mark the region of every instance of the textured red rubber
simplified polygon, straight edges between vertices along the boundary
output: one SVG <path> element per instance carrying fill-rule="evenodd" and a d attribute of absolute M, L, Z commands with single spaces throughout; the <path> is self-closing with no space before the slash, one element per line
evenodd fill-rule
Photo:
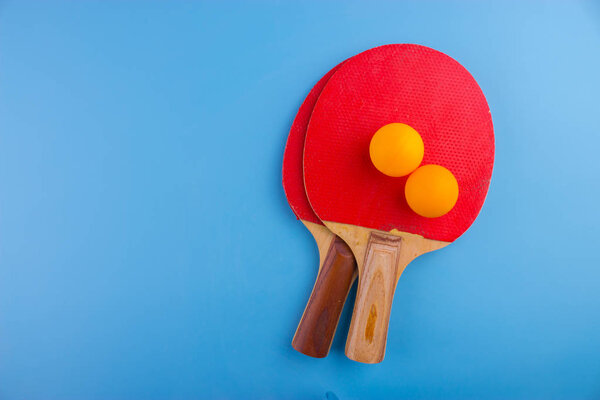
<path fill-rule="evenodd" d="M 430 239 L 453 242 L 474 222 L 483 204 L 491 178 L 494 158 L 494 137 L 491 115 L 483 93 L 474 79 L 464 67 L 447 55 L 424 46 L 409 44 L 394 44 L 371 49 L 349 59 L 331 77 L 322 91 L 314 107 L 306 136 L 304 156 L 304 180 L 307 194 L 313 209 L 321 220 L 343 223 L 386 231 L 397 230 L 421 235 Z M 404 195 L 405 178 L 390 178 L 376 170 L 369 159 L 369 142 L 375 131 L 382 126 L 393 122 L 404 122 L 416 129 L 422 136 L 425 146 L 423 164 L 439 164 L 449 169 L 457 179 L 460 191 L 456 206 L 447 214 L 438 218 L 423 218 L 408 208 Z"/>
<path fill-rule="evenodd" d="M 308 200 L 305 190 L 303 172 L 303 151 L 306 132 L 314 106 L 321 92 L 330 78 L 341 64 L 338 64 L 318 81 L 311 90 L 302 104 L 292 124 L 284 152 L 283 166 L 282 171 L 284 190 L 290 206 L 298 219 L 304 220 L 315 223 L 322 224 L 312 209 Z"/>

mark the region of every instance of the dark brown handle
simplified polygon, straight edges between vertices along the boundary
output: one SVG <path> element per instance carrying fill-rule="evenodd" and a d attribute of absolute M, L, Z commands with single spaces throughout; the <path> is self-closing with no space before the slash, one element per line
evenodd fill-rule
<path fill-rule="evenodd" d="M 333 340 L 346 298 L 356 276 L 356 263 L 353 255 L 347 244 L 337 236 L 334 235 L 319 272 L 312 292 L 292 342 L 292 346 L 298 351 L 308 356 L 320 358 L 327 356 Z"/>

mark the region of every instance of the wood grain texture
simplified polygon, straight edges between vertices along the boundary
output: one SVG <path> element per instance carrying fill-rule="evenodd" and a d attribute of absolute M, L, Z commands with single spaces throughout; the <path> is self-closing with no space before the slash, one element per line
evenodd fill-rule
<path fill-rule="evenodd" d="M 310 297 L 292 341 L 292 346 L 298 351 L 306 355 L 319 358 L 327 356 L 332 343 L 347 295 L 357 274 L 356 262 L 351 250 L 345 242 L 324 226 L 305 221 L 303 222 L 315 237 L 319 249 L 320 263 L 318 275 Z"/>
<path fill-rule="evenodd" d="M 377 363 L 383 360 L 385 353 L 389 320 L 395 288 L 398 280 L 407 265 L 419 255 L 444 247 L 450 243 L 426 239 L 418 235 L 396 231 L 388 232 L 344 224 L 324 221 L 328 228 L 347 242 L 357 261 L 359 277 L 358 289 L 351 323 L 346 344 L 346 355 L 353 360 L 365 363 Z"/>
<path fill-rule="evenodd" d="M 387 335 L 389 317 L 391 309 L 396 280 L 398 264 L 403 239 L 392 235 L 385 235 L 377 233 L 372 233 L 367 245 L 363 272 L 360 277 L 355 306 L 350 330 L 347 341 L 346 354 L 350 359 L 368 363 L 376 363 L 383 360 Z"/>

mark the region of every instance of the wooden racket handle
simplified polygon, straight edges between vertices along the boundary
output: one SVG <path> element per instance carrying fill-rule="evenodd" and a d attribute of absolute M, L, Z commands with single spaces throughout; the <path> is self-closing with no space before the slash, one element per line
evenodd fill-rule
<path fill-rule="evenodd" d="M 359 275 L 358 289 L 351 323 L 346 344 L 346 354 L 348 358 L 364 363 L 378 363 L 383 360 L 385 353 L 389 320 L 394 293 L 398 277 L 399 259 L 403 238 L 372 232 L 369 238 L 365 254 L 364 263 Z"/>
<path fill-rule="evenodd" d="M 310 297 L 292 342 L 292 346 L 298 351 L 308 356 L 320 358 L 327 356 L 333 340 L 346 298 L 356 276 L 356 264 L 355 259 L 349 247 L 342 239 L 332 234 L 331 242 L 320 269 Z"/>

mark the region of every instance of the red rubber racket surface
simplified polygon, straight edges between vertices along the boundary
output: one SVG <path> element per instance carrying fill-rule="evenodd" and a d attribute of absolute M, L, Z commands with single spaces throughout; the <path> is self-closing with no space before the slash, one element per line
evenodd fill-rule
<path fill-rule="evenodd" d="M 371 49 L 346 61 L 328 81 L 314 107 L 306 136 L 304 156 L 304 171 L 305 187 L 313 209 L 321 220 L 349 224 L 386 231 L 393 230 L 417 234 L 429 239 L 451 242 L 461 235 L 475 220 L 484 201 L 491 177 L 494 158 L 494 137 L 490 111 L 482 91 L 468 71 L 452 58 L 438 51 L 422 46 L 410 44 L 394 44 Z M 438 218 L 423 218 L 408 208 L 404 195 L 405 178 L 391 178 L 378 172 L 369 159 L 369 144 L 372 136 L 381 126 L 394 122 L 406 123 L 416 129 L 422 136 L 425 146 L 423 164 L 439 164 L 449 169 L 457 179 L 460 193 L 455 207 L 447 214 Z"/>
<path fill-rule="evenodd" d="M 337 70 L 341 64 L 338 64 L 318 81 L 309 93 L 299 109 L 291 127 L 284 152 L 283 166 L 282 171 L 284 190 L 289 204 L 297 218 L 303 220 L 323 225 L 312 209 L 307 197 L 304 184 L 303 169 L 303 152 L 306 133 L 310 118 L 315 104 L 321 92 L 330 78 Z"/>

